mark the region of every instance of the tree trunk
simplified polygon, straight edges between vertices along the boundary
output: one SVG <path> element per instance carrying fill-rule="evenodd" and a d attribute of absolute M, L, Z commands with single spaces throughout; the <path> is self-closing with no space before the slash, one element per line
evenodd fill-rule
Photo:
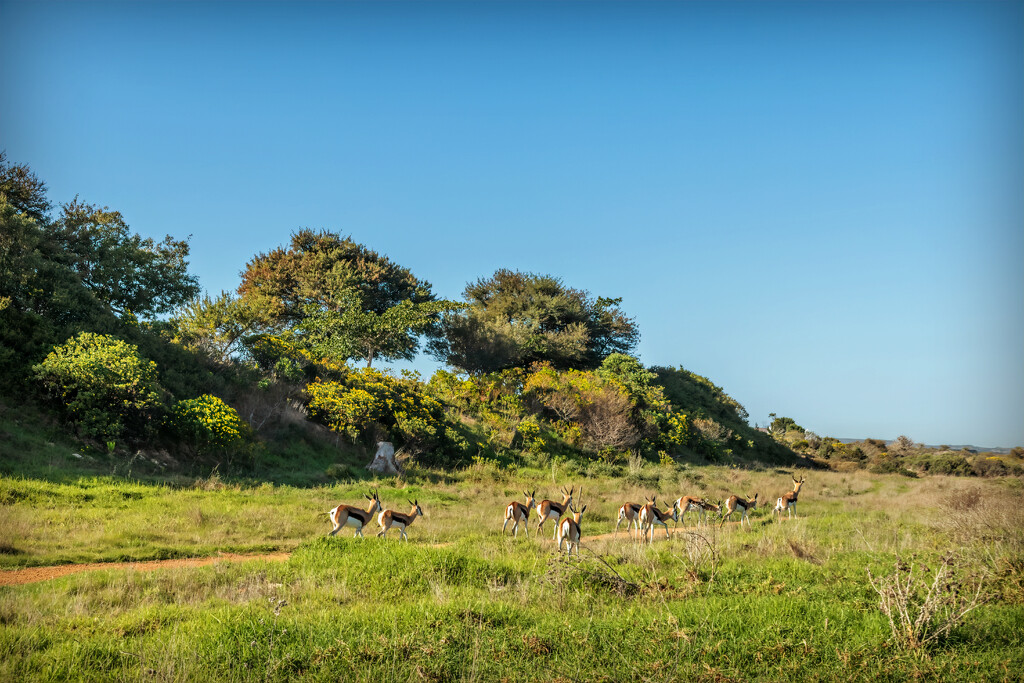
<path fill-rule="evenodd" d="M 367 469 L 381 476 L 391 475 L 396 476 L 400 474 L 395 457 L 395 450 L 393 446 L 390 442 L 377 442 L 377 451 L 371 463 L 366 466 Z"/>

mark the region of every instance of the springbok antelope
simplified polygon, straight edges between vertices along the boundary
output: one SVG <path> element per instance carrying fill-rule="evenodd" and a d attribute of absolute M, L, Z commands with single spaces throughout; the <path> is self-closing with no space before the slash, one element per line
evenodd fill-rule
<path fill-rule="evenodd" d="M 565 511 L 572 503 L 575 487 L 573 486 L 567 493 L 562 486 L 563 499 L 561 504 L 545 499 L 535 505 L 539 519 L 537 530 L 538 537 L 543 524 L 549 519 L 555 521 L 555 532 L 552 539 L 556 539 L 558 534 L 558 521 Z"/>
<path fill-rule="evenodd" d="M 617 534 L 620 525 L 623 520 L 627 520 L 627 534 L 630 534 L 634 526 L 638 531 L 640 527 L 639 518 L 639 513 L 643 506 L 635 503 L 627 502 L 620 507 L 614 534 Z"/>
<path fill-rule="evenodd" d="M 522 523 L 528 538 L 528 518 L 535 501 L 535 496 L 536 490 L 529 492 L 523 491 L 526 498 L 525 504 L 514 501 L 510 502 L 506 508 L 505 513 L 505 518 L 502 530 L 503 535 L 509 521 L 513 521 L 513 532 L 515 537 L 517 537 L 519 524 Z"/>
<path fill-rule="evenodd" d="M 782 496 L 778 498 L 773 513 L 778 511 L 780 522 L 782 510 L 786 510 L 789 514 L 789 518 L 797 516 L 796 511 L 796 505 L 798 498 L 799 492 L 804 482 L 803 475 L 799 481 L 793 476 L 794 490 L 786 493 Z"/>
<path fill-rule="evenodd" d="M 328 535 L 334 536 L 345 526 L 350 526 L 356 529 L 354 536 L 363 537 L 362 529 L 372 518 L 375 512 L 381 510 L 381 505 L 377 491 L 371 491 L 371 495 L 364 494 L 364 497 L 371 501 L 368 509 L 363 510 L 355 506 L 345 505 L 338 505 L 327 513 L 334 527 Z"/>
<path fill-rule="evenodd" d="M 697 526 L 699 527 L 705 516 L 705 509 L 703 506 L 704 500 L 691 496 L 683 496 L 675 501 L 674 505 L 680 510 L 679 517 L 685 529 L 685 514 L 690 511 L 697 512 L 698 516 Z"/>
<path fill-rule="evenodd" d="M 721 515 L 721 500 L 719 500 L 718 504 L 711 503 L 707 501 L 702 499 L 699 503 L 703 510 L 703 513 L 706 519 L 707 515 L 710 513 Z"/>
<path fill-rule="evenodd" d="M 398 528 L 401 533 L 400 537 L 408 541 L 406 530 L 414 521 L 417 516 L 423 516 L 423 513 L 417 501 L 409 501 L 412 508 L 409 514 L 400 513 L 389 509 L 381 511 L 378 516 L 378 523 L 381 527 L 381 531 L 377 532 L 378 537 L 386 537 L 386 532 L 393 526 Z"/>
<path fill-rule="evenodd" d="M 757 504 L 757 499 L 759 494 L 755 494 L 752 499 L 745 499 L 734 495 L 730 496 L 726 502 L 725 509 L 725 513 L 722 518 L 721 527 L 727 519 L 731 518 L 732 513 L 738 509 L 742 510 L 742 516 L 740 521 L 741 527 L 744 520 L 748 522 L 748 527 L 752 524 L 748 518 L 748 511 L 756 508 Z"/>
<path fill-rule="evenodd" d="M 585 504 L 581 509 L 577 510 L 573 505 L 568 508 L 572 513 L 572 517 L 567 516 L 561 520 L 558 526 L 558 547 L 556 552 L 560 552 L 564 540 L 566 544 L 567 560 L 571 555 L 572 548 L 575 547 L 577 558 L 579 558 L 579 543 L 581 536 L 581 529 L 580 524 L 581 518 L 587 507 Z"/>
<path fill-rule="evenodd" d="M 656 508 L 656 498 L 652 497 L 644 507 L 640 511 L 641 535 L 641 543 L 646 536 L 650 544 L 653 540 L 653 527 L 656 523 L 665 527 L 667 539 L 669 536 L 667 522 L 670 518 L 678 523 L 679 515 L 679 507 L 673 502 L 672 512 L 662 512 Z"/>

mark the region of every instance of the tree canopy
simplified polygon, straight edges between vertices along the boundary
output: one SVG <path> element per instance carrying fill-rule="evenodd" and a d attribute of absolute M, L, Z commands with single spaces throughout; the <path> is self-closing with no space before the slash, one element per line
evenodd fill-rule
<path fill-rule="evenodd" d="M 78 274 L 84 285 L 119 315 L 130 313 L 142 318 L 152 318 L 159 314 L 168 312 L 199 293 L 198 280 L 188 273 L 186 256 L 190 253 L 187 240 L 175 240 L 169 235 L 159 243 L 132 232 L 120 212 L 83 203 L 76 200 L 62 206 L 61 214 L 53 226 L 53 235 L 60 245 L 68 266 Z"/>
<path fill-rule="evenodd" d="M 375 358 L 391 360 L 412 358 L 419 347 L 419 336 L 434 333 L 436 317 L 442 312 L 459 308 L 455 303 L 435 300 L 428 282 L 418 279 L 406 268 L 352 240 L 330 232 L 304 229 L 293 234 L 288 248 L 279 248 L 255 257 L 248 263 L 238 290 L 244 300 L 258 298 L 278 330 L 297 332 L 301 343 L 316 356 L 337 361 L 361 359 L 371 366 Z"/>
<path fill-rule="evenodd" d="M 37 221 L 43 221 L 52 206 L 47 197 L 46 186 L 26 164 L 9 164 L 5 151 L 0 150 L 0 196 L 8 202 L 16 210 Z"/>
<path fill-rule="evenodd" d="M 361 309 L 381 314 L 403 301 L 418 303 L 434 300 L 429 283 L 418 279 L 407 269 L 347 237 L 326 231 L 304 229 L 292 234 L 289 246 L 255 256 L 246 266 L 238 292 L 245 297 L 259 296 L 265 298 L 274 315 L 287 327 L 306 316 L 309 305 L 328 310 L 339 310 L 348 306 L 347 294 L 354 292 L 359 295 Z"/>
<path fill-rule="evenodd" d="M 587 292 L 568 287 L 558 277 L 501 269 L 489 278 L 482 278 L 466 286 L 464 296 L 469 304 L 466 311 L 446 314 L 440 324 L 441 334 L 429 344 L 429 349 L 436 358 L 466 372 L 477 373 L 527 366 L 536 362 L 548 362 L 555 368 L 595 369 L 611 353 L 629 353 L 639 341 L 639 332 L 633 320 L 619 309 L 621 298 L 591 297 Z"/>

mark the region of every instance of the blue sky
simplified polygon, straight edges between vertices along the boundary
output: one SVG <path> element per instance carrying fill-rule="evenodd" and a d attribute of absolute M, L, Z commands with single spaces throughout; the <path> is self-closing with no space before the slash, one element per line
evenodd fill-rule
<path fill-rule="evenodd" d="M 0 147 L 45 178 L 53 201 L 81 199 L 118 209 L 140 234 L 192 236 L 192 267 L 208 290 L 234 289 L 249 257 L 284 243 L 301 226 L 345 233 L 428 279 L 441 296 L 458 299 L 465 284 L 502 267 L 552 274 L 595 295 L 620 296 L 642 331 L 639 355 L 647 365 L 681 365 L 721 384 L 761 425 L 776 411 L 825 436 L 892 438 L 900 434 L 932 444 L 1023 445 L 1024 436 L 1024 3 L 266 3 L 2 3 L 0 7 Z"/>

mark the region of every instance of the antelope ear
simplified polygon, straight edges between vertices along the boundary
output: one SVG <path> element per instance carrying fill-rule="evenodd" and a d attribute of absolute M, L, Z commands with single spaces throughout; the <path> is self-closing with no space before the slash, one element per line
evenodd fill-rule
<path fill-rule="evenodd" d="M 586 505 L 585 504 L 582 510 L 580 510 L 580 514 L 582 514 L 586 511 L 588 506 Z"/>

